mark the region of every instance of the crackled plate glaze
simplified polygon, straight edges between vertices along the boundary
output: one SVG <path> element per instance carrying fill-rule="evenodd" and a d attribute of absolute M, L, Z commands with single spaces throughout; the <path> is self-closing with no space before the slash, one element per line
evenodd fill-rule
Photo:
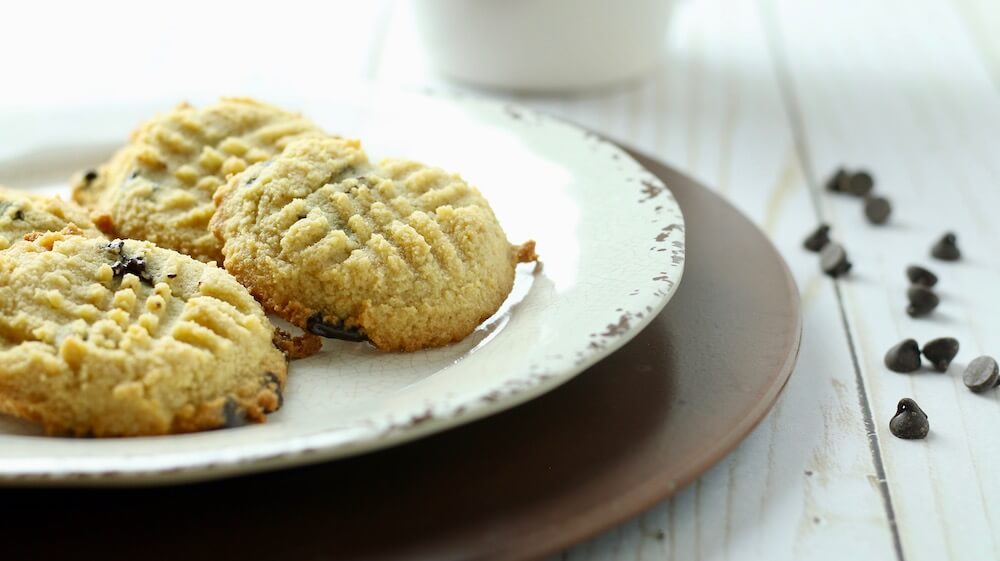
<path fill-rule="evenodd" d="M 284 407 L 261 425 L 187 435 L 103 440 L 46 437 L 30 424 L 0 416 L 0 484 L 50 483 L 64 485 L 156 484 L 212 478 L 350 456 L 418 438 L 507 409 L 553 389 L 612 352 L 636 335 L 667 303 L 681 279 L 684 260 L 684 225 L 681 211 L 667 187 L 618 147 L 575 126 L 524 108 L 485 101 L 362 90 L 355 94 L 320 100 L 268 100 L 308 115 L 329 132 L 361 138 L 371 158 L 405 156 L 457 171 L 486 195 L 512 242 L 535 239 L 542 264 L 519 266 L 514 290 L 501 309 L 465 340 L 449 347 L 407 354 L 381 353 L 369 346 L 329 340 L 320 355 L 292 363 Z M 0 115 L 0 183 L 16 188 L 61 193 L 71 172 L 103 162 L 138 121 L 173 104 L 162 103 L 145 106 L 78 108 L 57 113 Z"/>

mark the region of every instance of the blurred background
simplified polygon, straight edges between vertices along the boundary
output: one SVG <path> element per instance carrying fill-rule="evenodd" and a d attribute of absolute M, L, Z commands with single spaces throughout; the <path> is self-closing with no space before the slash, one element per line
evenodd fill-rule
<path fill-rule="evenodd" d="M 174 2 L 28 2 L 2 7 L 0 112 L 163 99 L 165 108 L 188 96 L 249 95 L 265 98 L 315 97 L 367 81 L 391 88 L 461 90 L 505 97 L 568 117 L 649 151 L 726 191 L 739 164 L 720 164 L 729 157 L 758 161 L 789 134 L 814 135 L 838 144 L 836 157 L 818 153 L 802 163 L 823 175 L 839 161 L 864 162 L 874 153 L 897 149 L 885 134 L 912 136 L 931 122 L 938 122 L 921 149 L 947 149 L 959 139 L 997 155 L 996 125 L 1000 124 L 1000 10 L 995 0 L 840 2 L 785 0 L 420 0 L 221 2 L 181 0 Z M 888 131 L 888 115 L 901 118 Z"/>
<path fill-rule="evenodd" d="M 575 85 L 608 84 L 627 92 L 657 79 L 680 78 L 692 73 L 758 75 L 765 80 L 781 64 L 795 64 L 797 72 L 835 77 L 849 69 L 857 81 L 909 81 L 960 77 L 964 57 L 976 64 L 994 81 L 997 75 L 1000 15 L 993 0 L 847 2 L 712 0 L 415 0 L 240 2 L 181 2 L 35 2 L 4 6 L 0 39 L 4 72 L 0 101 L 5 108 L 54 103 L 147 99 L 152 95 L 269 91 L 275 88 L 312 91 L 348 87 L 359 79 L 423 85 L 430 79 L 425 45 L 453 75 L 513 88 L 551 87 L 560 83 L 536 73 L 533 81 L 497 62 L 516 60 L 523 75 L 546 63 L 550 74 L 592 73 L 593 77 L 562 78 L 563 91 L 583 91 Z M 661 68 L 651 68 L 653 33 L 662 32 Z M 937 66 L 946 76 L 922 75 L 925 65 Z M 509 53 L 495 52 L 512 29 L 518 32 L 506 38 Z M 633 84 L 615 84 L 615 77 L 633 78 Z M 479 60 L 479 71 L 473 63 L 458 64 L 460 58 Z M 614 63 L 620 70 L 599 68 L 604 62 Z"/>

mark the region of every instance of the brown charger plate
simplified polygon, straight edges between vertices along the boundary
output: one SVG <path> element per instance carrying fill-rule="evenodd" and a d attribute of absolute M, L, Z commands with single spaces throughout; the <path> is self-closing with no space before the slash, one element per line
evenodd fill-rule
<path fill-rule="evenodd" d="M 555 391 L 502 414 L 416 442 L 364 456 L 314 466 L 185 487 L 142 489 L 7 489 L 0 491 L 0 535 L 5 536 L 4 559 L 86 557 L 144 559 L 225 558 L 291 559 L 424 558 L 428 559 L 525 558 L 545 555 L 595 535 L 642 512 L 702 474 L 734 448 L 769 411 L 791 373 L 799 347 L 801 327 L 798 293 L 785 263 L 764 235 L 732 206 L 691 179 L 634 151 L 633 155 L 671 187 L 686 217 L 687 252 L 683 284 L 663 313 L 625 347 Z"/>

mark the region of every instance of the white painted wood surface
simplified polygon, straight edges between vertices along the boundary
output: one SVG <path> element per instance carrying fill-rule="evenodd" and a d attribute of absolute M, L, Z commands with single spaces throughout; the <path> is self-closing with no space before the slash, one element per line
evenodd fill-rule
<path fill-rule="evenodd" d="M 558 96 L 505 96 L 598 129 L 671 163 L 721 192 L 761 225 L 789 261 L 804 298 L 805 330 L 799 366 L 774 410 L 743 444 L 697 482 L 634 520 L 556 556 L 570 560 L 645 559 L 856 559 L 965 560 L 1000 559 L 1000 392 L 972 395 L 960 382 L 961 367 L 980 353 L 1000 354 L 1000 82 L 1000 5 L 994 0 L 933 1 L 680 0 L 676 9 L 665 64 L 637 82 L 604 91 Z M 291 0 L 281 3 L 243 2 L 238 7 L 179 1 L 144 14 L 130 3 L 34 4 L 7 10 L 0 46 L 4 72 L 0 88 L 0 112 L 30 107 L 237 92 L 264 97 L 349 87 L 360 79 L 407 88 L 463 89 L 436 77 L 423 59 L 412 29 L 411 1 L 309 3 Z M 945 334 L 960 338 L 963 352 L 948 373 L 893 374 L 882 366 L 883 351 L 904 336 L 925 340 Z M 859 200 L 823 193 L 822 182 L 837 165 L 868 168 L 876 176 L 876 189 L 894 202 L 892 224 L 878 229 L 865 224 Z M 828 221 L 856 264 L 852 277 L 835 283 L 819 274 L 816 257 L 800 249 L 801 239 L 821 220 Z M 905 315 L 906 264 L 928 264 L 941 276 L 942 305 L 932 318 L 914 320 Z M 900 441 L 887 432 L 897 399 L 912 396 L 929 412 L 933 434 L 924 442 Z M 928 247 L 944 230 L 956 230 L 967 258 L 945 266 L 928 258 Z"/>

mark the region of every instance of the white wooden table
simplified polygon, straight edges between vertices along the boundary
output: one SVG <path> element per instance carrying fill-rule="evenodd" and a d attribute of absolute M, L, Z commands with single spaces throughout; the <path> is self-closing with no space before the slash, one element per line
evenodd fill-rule
<path fill-rule="evenodd" d="M 694 484 L 636 519 L 561 554 L 565 559 L 838 559 L 979 560 L 1000 559 L 1000 391 L 973 395 L 961 384 L 961 366 L 979 354 L 1000 355 L 1000 5 L 994 0 L 932 1 L 687 0 L 677 4 L 665 64 L 638 82 L 605 91 L 548 97 L 506 96 L 566 117 L 627 142 L 674 165 L 719 190 L 770 234 L 795 273 L 804 302 L 805 330 L 799 366 L 775 409 L 741 446 Z M 420 55 L 411 25 L 411 2 L 330 2 L 319 8 L 297 0 L 219 6 L 201 2 L 174 2 L 157 6 L 120 3 L 30 4 L 4 9 L 1 48 L 0 112 L 28 107 L 238 93 L 263 97 L 352 87 L 359 79 L 408 88 L 462 89 L 436 78 Z M 893 374 L 881 365 L 884 350 L 905 336 L 925 340 L 947 334 L 961 339 L 962 351 L 949 373 Z M 866 225 L 859 201 L 823 192 L 825 176 L 841 164 L 872 170 L 878 192 L 894 201 L 892 224 L 879 229 Z M 855 263 L 855 274 L 836 283 L 819 273 L 816 256 L 800 249 L 801 239 L 820 221 L 828 221 Z M 942 304 L 933 319 L 914 320 L 905 315 L 906 264 L 927 263 L 939 274 Z M 933 431 L 926 441 L 901 441 L 887 432 L 897 399 L 913 396 L 929 414 Z M 929 244 L 946 230 L 955 230 L 967 258 L 954 265 L 929 260 Z"/>

